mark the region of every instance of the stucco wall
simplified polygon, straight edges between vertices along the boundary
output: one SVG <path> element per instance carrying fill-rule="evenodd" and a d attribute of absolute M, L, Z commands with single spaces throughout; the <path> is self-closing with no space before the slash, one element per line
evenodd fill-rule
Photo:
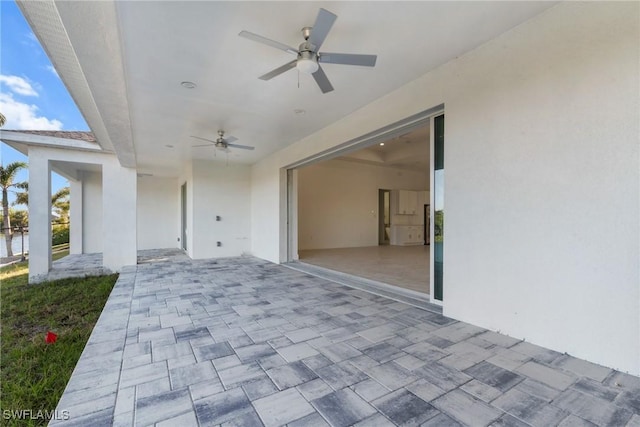
<path fill-rule="evenodd" d="M 251 213 L 251 228 L 252 232 L 251 247 L 252 254 L 259 257 L 276 263 L 286 259 L 286 238 L 281 231 L 286 232 L 286 218 L 281 218 L 281 215 L 286 215 L 286 177 L 281 169 L 283 165 L 279 161 L 279 152 L 264 159 L 252 166 L 251 173 L 251 201 L 250 205 Z"/>
<path fill-rule="evenodd" d="M 639 116 L 640 35 L 638 3 L 562 3 L 475 50 L 443 66 L 253 166 L 253 202 L 270 200 L 262 209 L 252 208 L 253 254 L 280 262 L 283 242 L 256 231 L 283 228 L 281 168 L 320 151 L 438 105 L 445 104 L 445 240 L 444 314 L 612 367 L 640 375 L 640 209 Z"/>
<path fill-rule="evenodd" d="M 69 179 L 70 195 L 70 207 L 69 211 L 70 233 L 70 254 L 79 254 L 83 253 L 83 222 L 82 218 L 83 206 L 83 184 L 81 180 L 75 179 Z"/>
<path fill-rule="evenodd" d="M 83 241 L 83 253 L 99 253 L 103 252 L 103 208 L 102 185 L 102 173 L 90 172 L 82 172 L 83 192 L 82 198 L 83 208 L 82 216 L 83 220 L 83 231 L 82 235 Z"/>
<path fill-rule="evenodd" d="M 226 166 L 207 161 L 194 160 L 192 166 L 193 173 L 192 196 L 193 209 L 192 244 L 192 259 L 205 258 L 235 256 L 250 252 L 251 245 L 250 240 L 251 235 L 250 216 L 250 168 L 246 166 Z M 220 216 L 220 221 L 216 221 L 216 216 Z M 221 246 L 217 247 L 217 242 L 221 242 Z"/>
<path fill-rule="evenodd" d="M 147 249 L 170 248 L 181 247 L 178 238 L 180 234 L 180 197 L 178 181 L 176 178 L 167 178 L 142 176 L 138 178 L 137 195 L 137 242 L 139 250 Z"/>

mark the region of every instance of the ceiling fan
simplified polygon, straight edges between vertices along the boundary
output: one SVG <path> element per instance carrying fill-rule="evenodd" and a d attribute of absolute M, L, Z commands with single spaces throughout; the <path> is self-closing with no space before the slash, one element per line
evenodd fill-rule
<path fill-rule="evenodd" d="M 255 147 L 251 146 L 242 145 L 236 144 L 231 143 L 238 139 L 232 136 L 224 137 L 224 130 L 218 130 L 218 138 L 215 140 L 208 139 L 192 135 L 191 137 L 213 143 L 215 147 L 223 150 L 227 150 L 230 147 L 248 150 L 254 150 Z M 203 145 L 197 145 L 193 147 L 198 147 L 211 146 L 211 144 L 205 144 Z"/>
<path fill-rule="evenodd" d="M 302 33 L 305 40 L 297 49 L 281 43 L 247 31 L 240 31 L 240 36 L 271 46 L 297 56 L 296 59 L 259 77 L 263 80 L 269 80 L 291 69 L 296 68 L 301 72 L 312 75 L 323 93 L 331 92 L 333 88 L 319 63 L 326 63 L 375 67 L 377 56 L 373 55 L 334 53 L 319 52 L 320 48 L 337 18 L 336 15 L 324 9 L 320 8 L 313 27 L 303 27 Z"/>

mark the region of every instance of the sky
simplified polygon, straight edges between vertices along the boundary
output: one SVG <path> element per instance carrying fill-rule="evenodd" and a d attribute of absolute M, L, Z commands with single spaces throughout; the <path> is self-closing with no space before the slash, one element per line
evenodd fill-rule
<path fill-rule="evenodd" d="M 5 116 L 7 120 L 3 130 L 90 130 L 39 42 L 14 1 L 0 0 L 0 110 Z M 0 142 L 0 161 L 3 166 L 15 161 L 29 162 L 27 157 L 5 144 Z M 52 173 L 52 193 L 69 184 L 64 177 Z M 16 177 L 16 182 L 28 181 L 28 173 L 25 169 Z M 15 209 L 24 209 L 24 206 L 16 205 Z M 14 198 L 10 194 L 10 202 Z"/>

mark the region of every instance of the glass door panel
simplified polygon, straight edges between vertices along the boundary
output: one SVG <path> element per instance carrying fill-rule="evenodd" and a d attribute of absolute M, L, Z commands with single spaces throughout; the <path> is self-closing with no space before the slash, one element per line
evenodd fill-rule
<path fill-rule="evenodd" d="M 444 221 L 444 114 L 434 118 L 434 140 L 435 138 L 434 151 L 434 239 L 433 245 L 434 251 L 434 298 L 438 300 L 442 301 L 443 297 L 443 269 Z"/>

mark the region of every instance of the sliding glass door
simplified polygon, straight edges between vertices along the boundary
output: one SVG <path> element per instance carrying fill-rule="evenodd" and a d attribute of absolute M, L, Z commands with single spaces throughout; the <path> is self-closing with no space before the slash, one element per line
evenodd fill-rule
<path fill-rule="evenodd" d="M 444 241 L 444 140 L 444 114 L 434 118 L 434 187 L 434 241 L 432 247 L 434 251 L 434 298 L 442 302 L 443 296 L 443 265 L 444 255 L 443 251 Z"/>

